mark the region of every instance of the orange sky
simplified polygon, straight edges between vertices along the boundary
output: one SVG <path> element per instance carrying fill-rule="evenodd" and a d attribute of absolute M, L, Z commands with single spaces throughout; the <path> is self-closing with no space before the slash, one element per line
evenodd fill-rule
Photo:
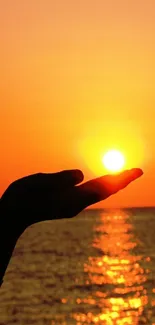
<path fill-rule="evenodd" d="M 2 0 L 0 14 L 0 76 L 0 150 L 1 156 L 0 167 L 0 196 L 8 184 L 17 178 L 40 171 L 45 172 L 52 172 L 72 168 L 79 168 L 83 170 L 87 179 L 105 173 L 101 161 L 101 157 L 105 150 L 114 147 L 120 148 L 125 154 L 127 162 L 126 168 L 135 167 L 140 167 L 144 169 L 145 175 L 122 192 L 102 203 L 103 206 L 124 206 L 155 205 L 155 77 L 155 22 L 154 18 L 155 8 L 155 0 L 107 0 L 59 0 L 55 1 L 47 0 L 29 0 L 25 1 L 17 0 Z"/>

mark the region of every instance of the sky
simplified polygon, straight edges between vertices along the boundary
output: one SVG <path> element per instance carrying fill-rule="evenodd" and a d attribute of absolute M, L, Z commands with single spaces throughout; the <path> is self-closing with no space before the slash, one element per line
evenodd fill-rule
<path fill-rule="evenodd" d="M 54 172 L 64 169 L 80 168 L 84 173 L 86 180 L 106 173 L 102 163 L 103 154 L 109 149 L 116 148 L 124 153 L 126 160 L 125 168 L 139 167 L 144 169 L 144 175 L 123 191 L 94 207 L 137 206 L 155 206 L 155 63 L 154 59 L 155 55 L 155 0 L 106 0 L 59 0 L 55 1 L 49 0 L 0 0 L 0 76 L 0 196 L 12 181 L 23 176 L 38 172 Z"/>

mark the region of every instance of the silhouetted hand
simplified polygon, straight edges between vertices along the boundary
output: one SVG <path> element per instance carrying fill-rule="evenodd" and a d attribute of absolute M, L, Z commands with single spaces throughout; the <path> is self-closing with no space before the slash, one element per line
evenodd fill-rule
<path fill-rule="evenodd" d="M 1 218 L 5 217 L 5 222 L 9 228 L 17 232 L 18 236 L 29 226 L 40 221 L 74 217 L 85 208 L 91 205 L 107 198 L 111 195 L 126 187 L 129 183 L 142 175 L 143 173 L 141 169 L 134 169 L 130 170 L 127 170 L 119 174 L 112 175 L 108 175 L 88 181 L 79 185 L 83 180 L 84 176 L 80 170 L 68 170 L 51 174 L 45 174 L 41 173 L 28 176 L 20 179 L 12 183 L 5 192 L 1 198 L 2 214 Z"/>

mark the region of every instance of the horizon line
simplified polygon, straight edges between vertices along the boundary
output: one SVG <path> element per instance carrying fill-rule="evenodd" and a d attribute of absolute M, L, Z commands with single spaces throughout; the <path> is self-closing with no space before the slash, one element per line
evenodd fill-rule
<path fill-rule="evenodd" d="M 123 206 L 125 207 L 121 206 L 123 207 L 102 207 L 96 208 L 98 207 L 94 208 L 92 207 L 88 207 L 84 210 L 105 210 L 109 209 L 107 210 L 112 209 L 110 210 L 115 209 L 155 209 L 155 206 Z"/>

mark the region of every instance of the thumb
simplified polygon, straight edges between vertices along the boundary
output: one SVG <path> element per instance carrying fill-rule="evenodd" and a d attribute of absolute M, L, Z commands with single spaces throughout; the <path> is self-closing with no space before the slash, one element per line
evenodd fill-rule
<path fill-rule="evenodd" d="M 81 170 L 75 169 L 71 170 L 66 170 L 53 174 L 43 174 L 44 179 L 48 186 L 48 183 L 54 185 L 56 189 L 57 188 L 73 187 L 76 185 L 77 185 L 83 181 L 84 177 L 84 176 Z"/>

